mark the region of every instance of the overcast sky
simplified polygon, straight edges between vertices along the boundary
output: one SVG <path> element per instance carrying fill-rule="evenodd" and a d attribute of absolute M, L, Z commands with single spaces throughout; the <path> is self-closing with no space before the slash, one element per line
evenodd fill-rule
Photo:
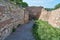
<path fill-rule="evenodd" d="M 23 1 L 28 3 L 29 6 L 42 6 L 46 8 L 46 7 L 49 8 L 53 8 L 56 4 L 60 3 L 60 0 L 23 0 Z"/>

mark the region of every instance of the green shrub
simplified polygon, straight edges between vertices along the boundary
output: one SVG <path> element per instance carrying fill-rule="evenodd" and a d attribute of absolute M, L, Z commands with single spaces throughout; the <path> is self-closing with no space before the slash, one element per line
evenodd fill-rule
<path fill-rule="evenodd" d="M 34 25 L 33 28 L 33 33 L 36 39 L 37 40 L 60 40 L 60 29 L 59 28 L 55 28 L 53 27 L 49 24 L 48 23 L 48 22 L 40 20 L 37 20 Z"/>
<path fill-rule="evenodd" d="M 17 27 L 18 27 L 22 24 L 18 24 Z"/>
<path fill-rule="evenodd" d="M 14 28 L 13 27 L 12 32 L 15 32 L 17 30 Z"/>
<path fill-rule="evenodd" d="M 14 28 L 13 27 L 12 32 L 15 32 L 16 30 L 16 28 Z M 17 27 L 18 27 L 22 24 L 18 24 Z"/>

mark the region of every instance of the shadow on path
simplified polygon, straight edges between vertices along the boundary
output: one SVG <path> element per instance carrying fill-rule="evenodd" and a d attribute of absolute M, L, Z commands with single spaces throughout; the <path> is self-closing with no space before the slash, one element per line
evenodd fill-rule
<path fill-rule="evenodd" d="M 16 32 L 13 33 L 4 40 L 35 40 L 32 33 L 32 27 L 34 23 L 33 21 L 28 22 L 30 23 L 25 24 L 18 28 L 17 28 Z"/>

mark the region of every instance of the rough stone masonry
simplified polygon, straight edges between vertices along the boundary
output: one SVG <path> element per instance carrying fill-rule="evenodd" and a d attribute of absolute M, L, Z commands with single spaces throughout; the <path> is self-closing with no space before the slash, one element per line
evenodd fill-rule
<path fill-rule="evenodd" d="M 60 8 L 56 9 L 57 10 L 48 11 L 43 8 L 41 12 L 41 14 L 39 18 L 40 19 L 45 21 L 49 21 L 47 22 L 53 26 L 53 27 L 60 28 Z"/>
<path fill-rule="evenodd" d="M 60 8 L 59 8 L 55 10 L 50 11 L 44 10 L 46 9 L 40 6 L 40 7 L 31 6 L 33 7 L 28 7 L 26 8 L 29 13 L 30 17 L 32 18 L 36 18 L 40 20 L 40 19 L 45 21 L 49 21 L 47 22 L 52 25 L 54 27 L 55 27 L 59 28 L 60 26 Z"/>
<path fill-rule="evenodd" d="M 3 0 L 0 2 L 0 40 L 4 40 L 9 34 L 10 36 L 10 32 L 11 33 L 13 28 L 17 28 L 18 23 L 19 24 L 23 24 L 28 22 L 29 20 L 29 15 L 27 11 L 26 13 L 26 10 L 14 5 L 15 4 L 8 3 L 10 2 L 6 2 Z"/>

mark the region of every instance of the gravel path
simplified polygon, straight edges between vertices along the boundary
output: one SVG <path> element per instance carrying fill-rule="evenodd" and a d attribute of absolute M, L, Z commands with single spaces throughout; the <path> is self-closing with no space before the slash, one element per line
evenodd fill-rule
<path fill-rule="evenodd" d="M 25 24 L 18 28 L 17 28 L 16 32 L 13 33 L 4 40 L 35 40 L 32 33 L 32 27 L 34 23 L 33 21 L 28 22 L 30 23 Z"/>

